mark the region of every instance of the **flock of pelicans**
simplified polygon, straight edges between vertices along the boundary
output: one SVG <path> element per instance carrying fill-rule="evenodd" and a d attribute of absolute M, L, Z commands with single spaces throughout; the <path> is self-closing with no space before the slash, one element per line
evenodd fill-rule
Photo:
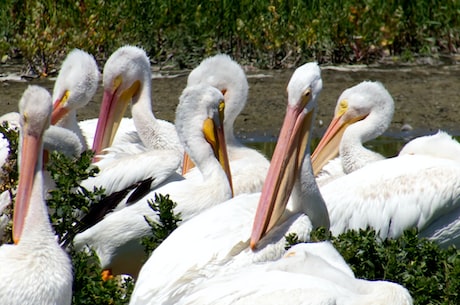
<path fill-rule="evenodd" d="M 152 111 L 150 62 L 143 49 L 126 45 L 113 53 L 104 66 L 103 75 L 104 94 L 99 118 L 78 123 L 76 112 L 90 101 L 98 85 L 100 74 L 94 58 L 81 50 L 71 51 L 62 66 L 51 97 L 47 90 L 37 86 L 28 86 L 19 103 L 19 114 L 9 114 L 1 118 L 20 125 L 20 176 L 14 205 L 13 232 L 14 245 L 1 245 L 0 250 L 0 304 L 70 304 L 72 293 L 72 267 L 68 255 L 57 242 L 48 218 L 45 193 L 54 186 L 43 170 L 43 150 L 59 150 L 70 155 L 77 155 L 92 146 L 100 174 L 81 183 L 87 188 L 104 187 L 108 196 L 141 181 L 147 184 L 149 191 L 140 199 L 125 198 L 111 208 L 109 213 L 98 222 L 76 235 L 72 242 L 77 249 L 92 247 L 99 257 L 103 268 L 115 274 L 129 274 L 137 280 L 129 304 L 412 304 L 411 296 L 405 288 L 395 283 L 357 279 L 342 257 L 329 242 L 299 244 L 285 251 L 285 235 L 296 232 L 300 240 L 308 241 L 312 228 L 325 227 L 338 234 L 350 229 L 373 227 L 384 237 L 398 237 L 406 228 L 417 227 L 421 236 L 431 238 L 443 246 L 460 244 L 460 185 L 459 144 L 445 133 L 418 138 L 408 143 L 398 156 L 388 159 L 364 147 L 363 143 L 383 133 L 390 124 L 394 109 L 392 97 L 379 82 L 366 81 L 344 91 L 339 98 L 334 117 L 318 147 L 310 158 L 310 137 L 322 84 L 320 67 L 315 63 L 308 63 L 296 69 L 287 86 L 287 105 L 285 117 L 271 162 L 258 152 L 241 144 L 233 134 L 233 123 L 245 105 L 249 86 L 243 69 L 227 55 L 218 55 L 205 59 L 190 75 L 177 105 L 175 125 L 155 118 Z M 181 214 L 182 224 L 152 254 L 144 264 L 144 250 L 139 241 L 152 230 L 143 217 L 159 220 L 146 202 L 156 193 L 167 194 L 177 203 L 175 212 Z M 122 118 L 130 105 L 133 119 Z"/>

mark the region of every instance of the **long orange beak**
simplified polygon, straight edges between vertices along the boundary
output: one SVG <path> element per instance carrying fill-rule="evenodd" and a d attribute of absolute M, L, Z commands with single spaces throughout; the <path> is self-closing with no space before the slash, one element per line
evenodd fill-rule
<path fill-rule="evenodd" d="M 299 173 L 307 147 L 310 134 L 311 124 L 313 120 L 313 111 L 309 111 L 303 110 L 307 101 L 296 106 L 288 106 L 286 115 L 280 133 L 279 137 L 262 190 L 253 226 L 250 244 L 251 249 L 255 249 L 258 242 L 273 227 L 283 214 L 294 185 L 295 179 Z"/>
<path fill-rule="evenodd" d="M 225 172 L 231 188 L 233 197 L 233 190 L 232 179 L 228 156 L 223 124 L 224 116 L 224 107 L 225 103 L 222 101 L 219 106 L 219 113 L 218 118 L 209 118 L 204 122 L 203 126 L 203 130 L 205 138 L 212 148 L 215 156 L 218 160 L 220 164 Z"/>
<path fill-rule="evenodd" d="M 20 169 L 16 200 L 14 208 L 13 225 L 13 240 L 16 245 L 19 241 L 24 227 L 25 220 L 30 204 L 30 200 L 32 188 L 39 156 L 41 156 L 41 139 L 36 136 L 25 133 L 23 136 L 23 140 L 21 150 Z"/>
<path fill-rule="evenodd" d="M 357 117 L 347 118 L 346 113 L 347 108 L 342 108 L 335 116 L 332 120 L 326 131 L 313 153 L 311 157 L 312 166 L 315 177 L 327 163 L 332 159 L 338 156 L 339 154 L 340 143 L 343 137 L 343 135 L 347 127 L 357 121 L 364 119 L 367 116 L 361 116 Z M 347 107 L 346 100 L 341 103 L 341 107 Z M 346 106 L 342 106 L 343 103 Z"/>
<path fill-rule="evenodd" d="M 103 99 L 101 106 L 97 127 L 92 148 L 96 155 L 101 154 L 104 149 L 112 145 L 115 136 L 121 121 L 132 98 L 138 91 L 140 85 L 139 81 L 134 82 L 132 86 L 124 91 L 120 92 L 119 88 L 122 81 L 121 77 L 118 77 L 111 88 L 104 90 Z"/>
<path fill-rule="evenodd" d="M 51 118 L 51 124 L 53 125 L 55 124 L 61 119 L 69 112 L 68 108 L 64 106 L 66 102 L 68 99 L 70 93 L 67 89 L 61 98 L 58 99 L 54 102 L 53 107 Z"/>
<path fill-rule="evenodd" d="M 341 120 L 342 116 L 335 116 L 331 122 L 322 138 L 318 144 L 311 157 L 312 166 L 315 177 L 321 170 L 328 161 L 338 156 L 339 154 L 339 149 L 341 140 L 346 127 Z"/>

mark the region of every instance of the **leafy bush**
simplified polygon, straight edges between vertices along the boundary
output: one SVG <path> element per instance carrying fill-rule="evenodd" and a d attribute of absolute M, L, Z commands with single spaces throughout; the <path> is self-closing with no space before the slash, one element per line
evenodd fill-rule
<path fill-rule="evenodd" d="M 170 199 L 169 200 L 169 195 L 155 194 L 154 201 L 149 199 L 148 203 L 150 207 L 159 217 L 159 223 L 152 220 L 149 217 L 145 216 L 144 217 L 148 224 L 150 225 L 152 234 L 151 236 L 145 237 L 141 240 L 141 244 L 145 247 L 145 251 L 148 257 L 170 234 L 173 231 L 177 228 L 178 224 L 181 220 L 180 218 L 180 214 L 174 214 L 174 209 L 177 204 Z"/>
<path fill-rule="evenodd" d="M 104 198 L 103 189 L 86 190 L 78 184 L 83 180 L 96 174 L 99 170 L 90 164 L 94 153 L 86 150 L 79 158 L 70 158 L 58 152 L 52 152 L 47 168 L 57 187 L 50 191 L 47 202 L 50 209 L 50 218 L 57 235 L 60 239 L 72 237 L 76 234 L 74 230 L 81 217 L 87 213 L 90 208 Z M 103 271 L 98 258 L 94 251 L 75 251 L 71 243 L 67 248 L 72 259 L 74 274 L 73 295 L 72 304 L 128 304 L 131 293 L 134 287 L 133 279 L 121 279 L 116 277 L 104 280 L 101 275 Z"/>
<path fill-rule="evenodd" d="M 0 126 L 0 132 L 3 136 L 9 143 L 9 153 L 7 158 L 5 162 L 2 166 L 0 174 L 0 180 L 2 183 L 0 186 L 0 193 L 7 190 L 12 190 L 17 186 L 18 178 L 18 171 L 17 156 L 19 136 L 17 128 L 10 128 L 8 122 L 3 122 Z"/>
<path fill-rule="evenodd" d="M 100 266 L 99 260 L 95 252 L 88 252 L 69 250 L 72 260 L 74 276 L 72 302 L 73 305 L 104 305 L 108 304 L 119 305 L 128 304 L 130 296 L 134 288 L 134 282 L 131 278 L 121 279 L 116 277 L 105 280 L 102 279 L 102 269 Z"/>
<path fill-rule="evenodd" d="M 78 223 L 80 218 L 88 212 L 92 205 L 100 201 L 104 196 L 104 189 L 87 190 L 79 185 L 81 181 L 98 173 L 99 169 L 91 165 L 91 160 L 94 154 L 91 150 L 82 153 L 79 158 L 69 158 L 62 154 L 57 152 L 53 152 L 48 163 L 47 168 L 56 186 L 49 191 L 47 202 L 50 212 L 51 222 L 60 241 L 69 237 L 66 235 L 74 236 L 78 232 L 73 232 L 76 223 Z"/>

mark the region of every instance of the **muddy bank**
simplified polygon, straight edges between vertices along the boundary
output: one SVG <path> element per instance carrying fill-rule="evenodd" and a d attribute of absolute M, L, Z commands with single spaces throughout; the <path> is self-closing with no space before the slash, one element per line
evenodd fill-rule
<path fill-rule="evenodd" d="M 389 133 L 398 133 L 404 124 L 409 124 L 418 134 L 443 129 L 458 135 L 460 130 L 460 119 L 459 114 L 460 98 L 458 86 L 460 79 L 460 66 L 455 65 L 430 67 L 373 68 L 357 66 L 347 67 L 322 67 L 323 89 L 320 98 L 320 105 L 317 117 L 317 133 L 321 133 L 332 117 L 337 98 L 343 90 L 364 80 L 377 80 L 382 82 L 392 95 L 395 101 L 395 113 Z M 277 135 L 284 114 L 286 99 L 286 87 L 293 70 L 271 71 L 263 71 L 248 71 L 248 80 L 250 85 L 249 98 L 247 105 L 236 121 L 235 126 L 236 132 L 243 137 L 255 137 L 267 140 Z M 157 118 L 174 121 L 174 113 L 178 98 L 186 84 L 187 75 L 190 71 L 162 71 L 154 73 L 152 94 L 154 111 Z M 17 110 L 17 103 L 20 96 L 28 84 L 36 84 L 44 86 L 51 91 L 54 84 L 53 79 L 38 79 L 21 82 L 4 80 L 0 84 L 0 114 Z M 80 119 L 97 117 L 102 96 L 102 87 L 100 87 L 96 95 L 87 107 L 80 111 L 79 115 Z M 5 73 L 0 70 L 0 75 Z"/>

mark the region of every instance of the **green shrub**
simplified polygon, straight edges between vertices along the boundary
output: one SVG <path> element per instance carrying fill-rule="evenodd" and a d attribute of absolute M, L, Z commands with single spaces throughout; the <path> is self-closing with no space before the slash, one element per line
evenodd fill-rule
<path fill-rule="evenodd" d="M 153 61 L 161 66 L 165 65 L 182 68 L 194 68 L 203 57 L 219 53 L 231 54 L 238 61 L 264 68 L 292 67 L 309 60 L 334 63 L 373 62 L 387 56 L 407 60 L 421 55 L 437 56 L 456 52 L 460 41 L 460 2 L 427 0 L 417 1 L 390 0 L 296 1 L 274 0 L 267 1 L 229 0 L 191 1 L 161 1 L 157 0 L 109 1 L 94 0 L 73 2 L 44 0 L 32 1 L 7 0 L 0 4 L 0 49 L 2 53 L 18 49 L 35 74 L 48 75 L 72 48 L 82 48 L 103 60 L 123 44 L 132 44 L 144 47 Z"/>

